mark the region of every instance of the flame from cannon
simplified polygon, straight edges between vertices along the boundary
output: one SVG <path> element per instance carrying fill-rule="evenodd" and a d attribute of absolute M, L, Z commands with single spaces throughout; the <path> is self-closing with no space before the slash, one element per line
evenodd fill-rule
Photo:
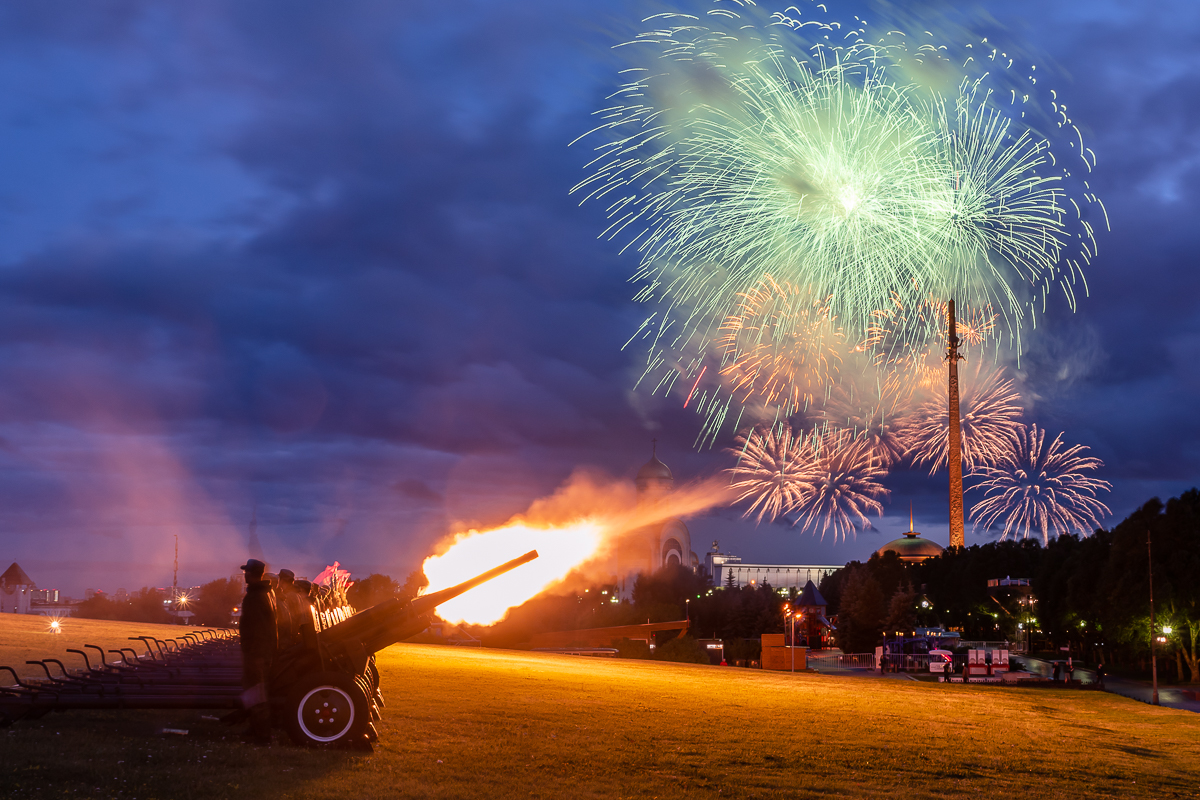
<path fill-rule="evenodd" d="M 613 548 L 626 535 L 674 517 L 686 517 L 729 500 L 728 484 L 718 479 L 692 485 L 640 504 L 629 484 L 615 481 L 604 482 L 586 474 L 578 474 L 552 496 L 535 502 L 527 512 L 492 530 L 471 530 L 454 535 L 440 554 L 427 558 L 422 568 L 430 583 L 425 594 L 453 585 L 492 565 L 508 560 L 536 548 L 540 558 L 438 606 L 438 616 L 453 622 L 489 625 L 501 620 L 508 610 L 563 582 L 574 572 L 581 572 L 593 579 L 612 579 L 618 565 L 612 560 Z"/>

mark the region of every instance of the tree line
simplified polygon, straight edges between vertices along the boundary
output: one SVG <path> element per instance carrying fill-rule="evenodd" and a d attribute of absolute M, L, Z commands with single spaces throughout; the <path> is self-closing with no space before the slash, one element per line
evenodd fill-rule
<path fill-rule="evenodd" d="M 819 586 L 837 627 L 837 644 L 846 652 L 870 652 L 889 634 L 927 626 L 958 630 L 964 640 L 1019 641 L 1025 636 L 1036 649 L 1055 652 L 1066 646 L 1074 656 L 1134 675 L 1150 671 L 1150 565 L 1152 561 L 1160 675 L 1181 681 L 1200 683 L 1200 490 L 1192 489 L 1165 502 L 1153 498 L 1116 526 L 1085 537 L 1063 535 L 1043 546 L 1037 540 L 1003 541 L 950 550 L 916 565 L 903 563 L 892 551 L 850 564 L 826 577 Z M 708 576 L 674 565 L 636 579 L 630 599 L 616 601 L 616 585 L 597 585 L 541 595 L 510 611 L 501 623 L 472 631 L 488 646 L 514 647 L 541 632 L 689 619 L 691 637 L 724 639 L 729 661 L 756 660 L 760 635 L 784 632 L 784 605 L 795 599 L 796 591 L 781 593 L 769 585 L 713 587 Z M 163 592 L 146 587 L 123 603 L 99 595 L 79 605 L 79 617 L 170 623 Z M 195 614 L 191 624 L 226 626 L 245 589 L 239 581 L 221 579 L 204 584 L 189 607 Z M 418 570 L 401 583 L 381 574 L 357 581 L 348 592 L 350 603 L 360 610 L 393 596 L 413 598 L 426 583 Z M 989 579 L 1029 578 L 1031 595 L 989 589 Z"/>
<path fill-rule="evenodd" d="M 1200 683 L 1200 490 L 1192 489 L 1166 502 L 1153 498 L 1110 530 L 1100 529 L 1090 536 L 1061 535 L 1043 547 L 1037 540 L 1004 541 L 951 550 L 919 564 L 905 564 L 889 552 L 863 563 L 853 562 L 827 577 L 820 587 L 838 621 L 839 645 L 848 652 L 870 651 L 890 631 L 928 625 L 960 630 L 963 639 L 1017 641 L 1027 636 L 1035 648 L 1059 654 L 1064 646 L 1075 656 L 1132 674 L 1148 673 L 1152 633 L 1169 678 L 1180 681 Z M 1029 578 L 1032 598 L 988 586 L 989 579 Z M 1150 621 L 1151 562 L 1156 623 L 1152 632 Z"/>

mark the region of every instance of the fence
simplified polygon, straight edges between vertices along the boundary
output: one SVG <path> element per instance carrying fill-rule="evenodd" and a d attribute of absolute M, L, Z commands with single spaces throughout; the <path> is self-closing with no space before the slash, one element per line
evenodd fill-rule
<path fill-rule="evenodd" d="M 872 670 L 876 669 L 875 655 L 873 653 L 814 655 L 810 653 L 808 660 L 808 667 L 816 669 L 857 669 Z"/>
<path fill-rule="evenodd" d="M 910 672 L 929 672 L 930 654 L 883 654 L 883 669 L 887 671 Z M 968 659 L 968 654 L 955 654 L 951 656 L 952 662 L 949 672 L 959 672 Z"/>
<path fill-rule="evenodd" d="M 1013 647 L 1008 641 L 971 641 L 963 640 L 958 643 L 957 647 L 969 649 L 994 650 L 1008 650 L 1012 651 Z"/>
<path fill-rule="evenodd" d="M 817 655 L 810 652 L 808 658 L 808 667 L 815 669 L 843 669 L 874 670 L 880 668 L 874 653 Z M 882 658 L 882 668 L 886 671 L 913 672 L 928 672 L 930 659 L 929 654 L 891 654 L 885 653 Z M 953 654 L 950 671 L 956 673 L 961 671 L 968 658 L 968 653 Z M 990 643 L 970 642 L 972 646 L 982 644 L 990 645 L 987 649 L 1003 649 L 997 645 L 1004 643 Z M 973 649 L 986 649 L 980 646 Z"/>

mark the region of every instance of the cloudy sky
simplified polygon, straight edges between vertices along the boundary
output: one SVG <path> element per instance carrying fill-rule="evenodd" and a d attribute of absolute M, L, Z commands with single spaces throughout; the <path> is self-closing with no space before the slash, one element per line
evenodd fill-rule
<path fill-rule="evenodd" d="M 658 6 L 589 0 L 588 1 L 121 4 L 5 4 L 0 18 L 0 560 L 18 560 L 42 587 L 67 591 L 169 584 L 174 535 L 180 537 L 181 584 L 227 575 L 242 561 L 251 516 L 273 564 L 311 573 L 335 557 L 360 573 L 379 570 L 403 577 L 447 531 L 502 521 L 560 485 L 578 465 L 629 477 L 648 456 L 652 436 L 679 480 L 705 477 L 730 465 L 721 449 L 693 451 L 699 420 L 676 401 L 631 392 L 639 354 L 620 350 L 645 313 L 631 301 L 634 260 L 600 239 L 604 211 L 568 197 L 591 153 L 569 146 L 615 83 L 614 32 Z M 1034 53 L 1056 74 L 1101 163 L 1092 182 L 1113 217 L 1077 315 L 1051 316 L 1024 356 L 1034 420 L 1103 457 L 1115 522 L 1153 495 L 1169 496 L 1198 483 L 1200 456 L 1197 207 L 1200 202 L 1200 6 L 1188 0 L 1019 2 L 985 4 L 987 33 Z M 945 479 L 909 473 L 889 480 L 894 495 L 877 530 L 838 545 L 780 526 L 755 528 L 729 510 L 692 522 L 697 552 L 714 540 L 749 559 L 838 563 L 862 556 L 906 528 L 910 500 L 920 529 L 945 542 Z"/>

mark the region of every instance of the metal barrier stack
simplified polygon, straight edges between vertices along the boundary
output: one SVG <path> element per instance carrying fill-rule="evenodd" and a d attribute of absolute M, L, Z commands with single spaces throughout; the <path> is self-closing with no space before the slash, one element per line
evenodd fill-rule
<path fill-rule="evenodd" d="M 285 728 L 296 744 L 324 747 L 373 741 L 378 737 L 372 722 L 379 719 L 383 702 L 374 654 L 385 647 L 412 637 L 426 628 L 436 606 L 537 557 L 536 550 L 453 587 L 408 601 L 393 598 L 356 614 L 348 607 L 325 609 L 311 606 L 311 621 L 305 621 L 302 639 L 276 655 L 266 685 L 273 724 Z M 86 644 L 83 650 L 68 650 L 83 658 L 83 669 L 69 670 L 60 660 L 50 658 L 26 663 L 41 666 L 47 678 L 23 681 L 12 667 L 0 666 L 15 678 L 16 686 L 0 688 L 0 728 L 20 720 L 37 719 L 53 711 L 118 709 L 164 709 L 233 710 L 230 722 L 244 714 L 240 641 L 233 631 L 202 630 L 164 641 L 151 636 L 131 637 L 145 646 L 148 652 L 140 655 L 133 647 L 107 651 L 120 659 L 106 663 L 104 648 Z M 95 650 L 99 662 L 94 666 L 87 650 Z"/>
<path fill-rule="evenodd" d="M 24 680 L 9 666 L 0 666 L 16 680 L 16 685 L 9 688 L 0 687 L 0 727 L 6 727 L 19 720 L 40 718 L 50 712 L 78 709 L 228 709 L 240 707 L 241 683 L 241 657 L 236 633 L 223 630 L 199 630 L 174 639 L 162 640 L 151 636 L 131 637 L 131 641 L 139 641 L 148 651 L 140 656 L 133 647 L 106 651 L 98 645 L 84 645 L 84 649 L 68 649 L 82 659 L 83 669 L 68 669 L 61 660 L 53 658 L 25 662 L 42 667 L 46 679 Z M 106 654 L 116 655 L 120 659 L 109 663 Z"/>

